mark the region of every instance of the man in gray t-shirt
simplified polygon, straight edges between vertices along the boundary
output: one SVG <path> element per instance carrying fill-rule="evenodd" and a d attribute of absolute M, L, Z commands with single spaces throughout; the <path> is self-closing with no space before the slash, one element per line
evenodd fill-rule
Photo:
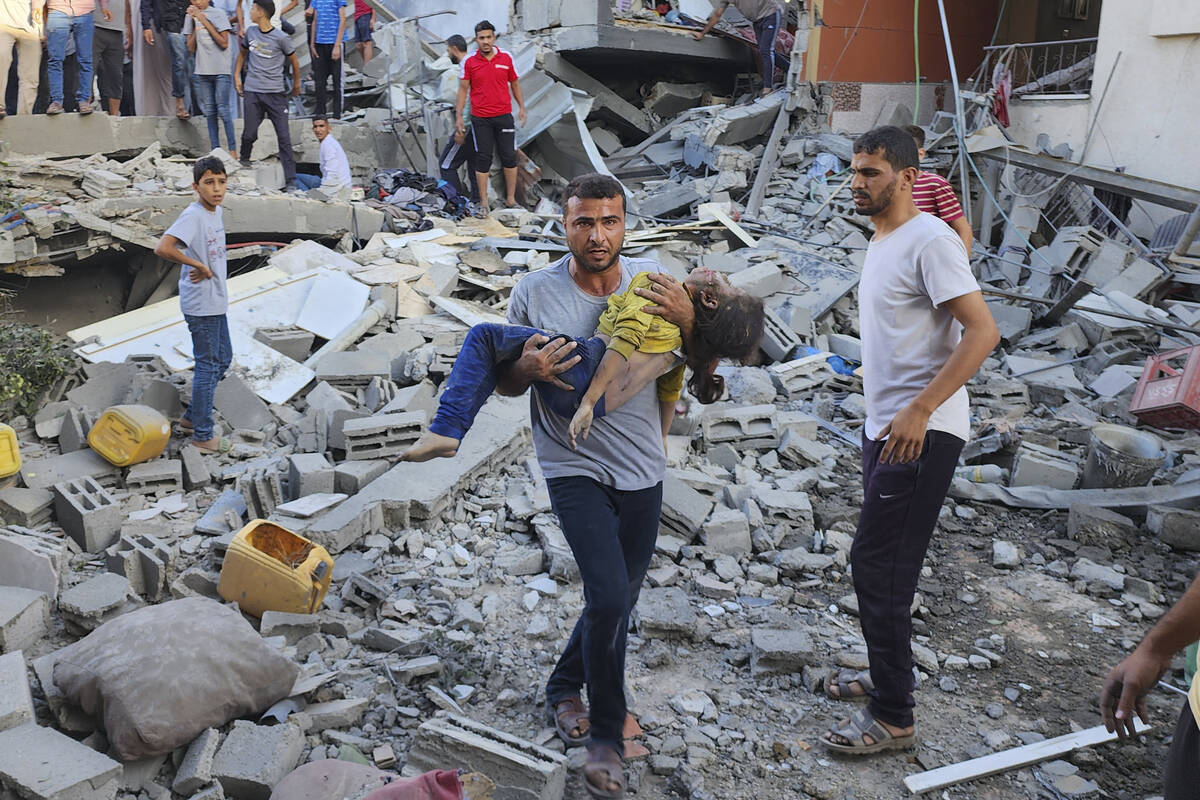
<path fill-rule="evenodd" d="M 253 146 L 257 139 L 258 129 L 264 117 L 269 118 L 275 130 L 279 147 L 279 157 L 285 173 L 285 190 L 295 190 L 296 165 L 290 135 L 284 73 L 285 62 L 291 63 L 292 97 L 300 94 L 299 64 L 289 38 L 278 28 L 272 27 L 271 18 L 275 9 L 273 0 L 254 0 L 251 11 L 252 24 L 245 34 L 234 72 L 234 87 L 243 98 L 245 119 L 240 150 L 241 164 L 248 167 Z M 241 79 L 243 65 L 247 68 L 244 88 Z"/>
<path fill-rule="evenodd" d="M 537 393 L 531 393 L 531 414 L 537 458 L 546 479 L 552 505 L 578 564 L 584 585 L 585 608 L 547 684 L 546 699 L 559 735 L 568 746 L 589 744 L 583 779 L 600 791 L 615 792 L 625 787 L 620 758 L 625 717 L 624 668 L 627 627 L 653 552 L 659 523 L 665 459 L 662 428 L 664 415 L 652 383 L 616 410 L 595 421 L 588 438 L 574 451 L 568 443 L 568 420 L 547 408 Z M 570 254 L 552 266 L 525 276 L 512 291 L 508 321 L 574 337 L 591 337 L 609 296 L 625 289 L 638 271 L 661 272 L 657 262 L 619 257 L 625 226 L 624 191 L 613 177 L 594 174 L 574 179 L 564 192 L 564 217 Z M 569 352 L 574 346 L 536 336 L 527 343 L 524 354 L 500 375 L 499 390 L 507 395 L 521 393 L 535 380 L 558 381 L 557 376 L 578 359 Z M 689 331 L 693 319 L 687 317 L 668 319 Z M 585 709 L 580 692 L 586 683 L 590 710 Z"/>

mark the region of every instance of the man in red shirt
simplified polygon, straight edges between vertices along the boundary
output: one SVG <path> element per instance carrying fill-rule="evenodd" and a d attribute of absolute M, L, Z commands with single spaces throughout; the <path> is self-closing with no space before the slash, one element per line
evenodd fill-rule
<path fill-rule="evenodd" d="M 945 222 L 958 234 L 970 257 L 973 240 L 973 232 L 951 185 L 937 173 L 921 170 L 913 185 L 913 200 L 919 210 L 937 216 Z M 919 126 L 911 125 L 904 128 L 913 138 L 917 146 L 920 159 L 925 159 L 925 130 Z"/>
<path fill-rule="evenodd" d="M 355 0 L 355 15 L 354 19 L 356 44 L 365 65 L 373 56 L 373 40 L 372 33 L 375 23 L 375 10 L 363 0 Z"/>
<path fill-rule="evenodd" d="M 515 129 L 509 90 L 519 106 L 518 118 L 522 126 L 526 120 L 525 103 L 514 64 L 509 54 L 495 46 L 495 28 L 489 21 L 483 20 L 475 26 L 477 51 L 462 62 L 456 108 L 456 132 L 465 133 L 464 108 L 469 93 L 471 104 L 471 130 L 476 156 L 474 169 L 480 198 L 479 216 L 488 214 L 487 182 L 493 158 L 493 149 L 498 148 L 505 178 L 506 194 L 506 207 L 516 207 L 517 163 L 515 141 Z"/>

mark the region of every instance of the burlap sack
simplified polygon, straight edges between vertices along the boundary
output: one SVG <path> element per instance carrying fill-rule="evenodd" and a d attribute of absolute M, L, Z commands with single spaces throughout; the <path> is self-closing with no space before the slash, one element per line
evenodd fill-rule
<path fill-rule="evenodd" d="M 260 712 L 288 695 L 298 675 L 298 667 L 272 647 L 234 609 L 205 598 L 186 598 L 140 609 L 109 621 L 82 640 L 58 652 L 53 672 L 54 683 L 69 701 L 102 723 L 108 740 L 123 761 L 137 760 L 166 753 L 190 742 L 206 728 L 219 727 L 233 719 Z"/>

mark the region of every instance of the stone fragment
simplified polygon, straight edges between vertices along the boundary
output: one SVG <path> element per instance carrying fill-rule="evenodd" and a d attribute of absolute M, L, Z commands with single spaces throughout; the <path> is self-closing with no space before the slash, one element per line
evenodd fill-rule
<path fill-rule="evenodd" d="M 273 726 L 262 726 L 238 719 L 214 758 L 212 774 L 220 783 L 225 793 L 240 800 L 268 800 L 275 785 L 298 765 L 305 744 L 304 735 L 297 726 L 289 722 Z"/>
<path fill-rule="evenodd" d="M 756 676 L 778 673 L 796 673 L 812 663 L 815 654 L 812 640 L 808 633 L 800 629 L 754 628 L 751 633 L 751 673 Z"/>
<path fill-rule="evenodd" d="M 27 588 L 0 586 L 0 653 L 6 653 L 28 649 L 39 641 L 50 626 L 50 597 L 44 593 Z"/>
<path fill-rule="evenodd" d="M 36 721 L 29 681 L 22 650 L 16 650 L 0 656 L 0 732 L 5 730 Z"/>
<path fill-rule="evenodd" d="M 211 728 L 204 731 L 191 742 L 178 769 L 171 787 L 174 792 L 186 796 L 193 796 L 213 779 L 213 766 L 220 739 L 220 732 Z"/>
<path fill-rule="evenodd" d="M 8 787 L 19 797 L 29 800 L 114 800 L 118 792 L 122 770 L 121 764 L 52 728 L 31 723 L 0 731 L 0 787 Z"/>

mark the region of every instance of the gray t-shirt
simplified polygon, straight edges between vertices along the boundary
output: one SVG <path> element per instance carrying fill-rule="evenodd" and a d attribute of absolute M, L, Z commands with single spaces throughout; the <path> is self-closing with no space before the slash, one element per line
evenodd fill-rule
<path fill-rule="evenodd" d="M 285 92 L 284 75 L 284 65 L 286 58 L 295 52 L 289 38 L 280 28 L 273 28 L 264 33 L 256 26 L 251 26 L 245 37 L 245 44 L 248 51 L 248 64 L 244 90 L 262 93 L 281 93 Z"/>
<path fill-rule="evenodd" d="M 536 454 L 545 477 L 585 476 L 619 490 L 639 490 L 653 487 L 664 479 L 665 466 L 656 384 L 651 383 L 615 411 L 595 420 L 587 439 L 581 442 L 578 450 L 571 450 L 568 436 L 569 420 L 546 408 L 536 392 L 531 392 L 531 418 Z M 571 255 L 567 255 L 551 266 L 524 276 L 512 290 L 507 315 L 510 323 L 534 327 L 550 332 L 585 338 L 594 335 L 601 314 L 607 306 L 607 298 L 588 295 L 576 284 L 569 271 Z M 625 290 L 634 276 L 641 272 L 662 272 L 656 260 L 621 258 L 622 280 L 615 294 Z"/>
<path fill-rule="evenodd" d="M 185 245 L 184 253 L 206 265 L 215 277 L 194 283 L 189 278 L 190 266 L 182 263 L 178 286 L 182 313 L 191 316 L 208 316 L 226 314 L 228 306 L 227 285 L 226 239 L 222 216 L 222 210 L 219 206 L 213 211 L 207 211 L 200 202 L 194 202 L 187 207 L 166 233 L 176 238 Z"/>
<path fill-rule="evenodd" d="M 185 36 L 196 32 L 195 75 L 227 75 L 231 73 L 228 45 L 232 42 L 232 36 L 228 37 L 226 49 L 222 49 L 207 29 L 188 16 L 184 23 L 182 32 Z M 232 26 L 227 13 L 211 5 L 203 12 L 216 31 L 231 31 Z"/>
<path fill-rule="evenodd" d="M 108 0 L 107 6 L 111 13 L 113 18 L 109 21 L 105 20 L 98 5 L 95 9 L 93 16 L 94 27 L 124 33 L 125 27 L 125 6 L 126 0 Z"/>
<path fill-rule="evenodd" d="M 723 9 L 733 5 L 749 22 L 755 22 L 782 10 L 782 3 L 778 0 L 721 0 L 721 5 Z"/>

